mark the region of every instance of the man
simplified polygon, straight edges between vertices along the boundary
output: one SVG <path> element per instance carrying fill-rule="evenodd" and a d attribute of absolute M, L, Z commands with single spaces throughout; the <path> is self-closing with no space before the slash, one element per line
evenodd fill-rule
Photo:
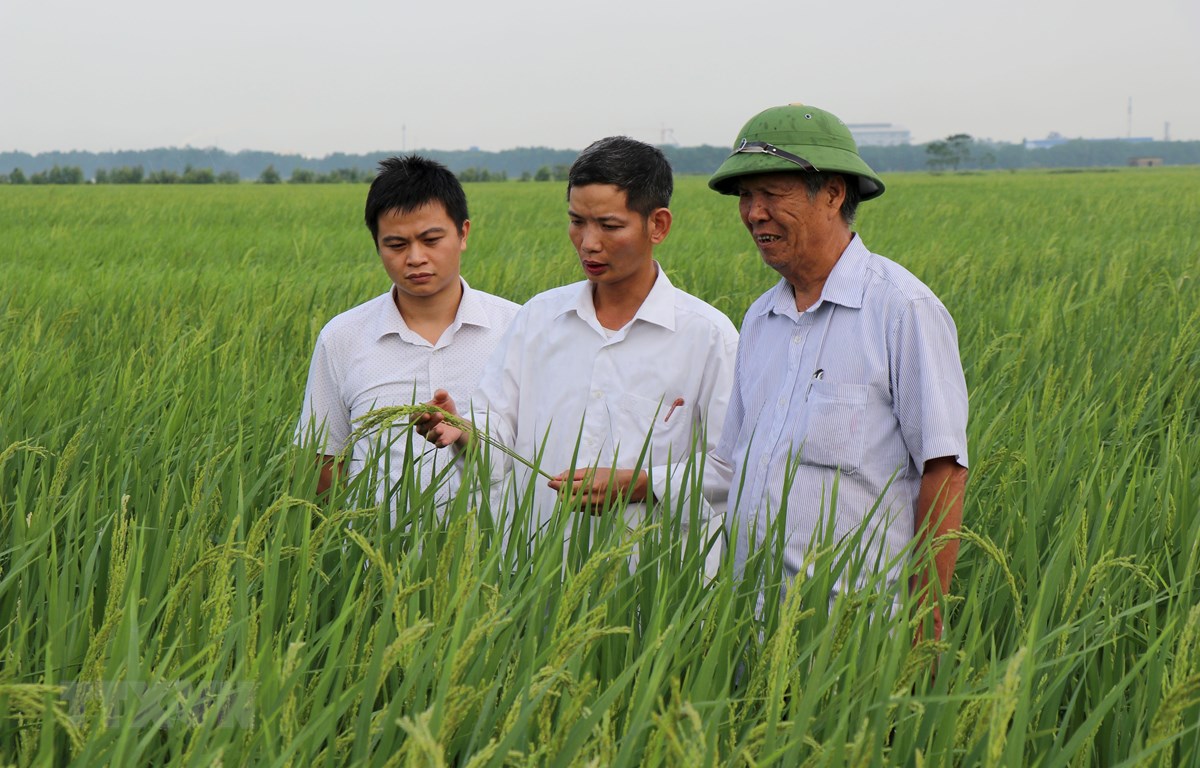
<path fill-rule="evenodd" d="M 384 159 L 366 198 L 365 221 L 384 269 L 393 284 L 387 292 L 333 318 L 320 332 L 312 359 L 296 441 L 315 447 L 322 464 L 317 492 L 325 493 L 345 470 L 338 462 L 358 419 L 374 408 L 423 402 L 433 395 L 432 381 L 463 398 L 475 389 L 485 361 L 502 338 L 518 308 L 515 303 L 470 288 L 460 274 L 461 256 L 466 249 L 470 224 L 465 193 L 455 176 L 442 165 L 416 155 Z M 353 447 L 348 471 L 351 476 L 363 471 L 372 451 L 387 446 L 379 461 L 379 500 L 384 503 L 401 479 L 406 462 L 406 438 L 394 434 L 360 438 Z M 459 480 L 453 457 L 448 451 L 431 451 L 412 460 L 420 467 L 420 488 L 429 488 L 437 475 L 447 475 L 436 495 L 441 503 L 454 494 Z"/>
<path fill-rule="evenodd" d="M 561 495 L 574 495 L 582 504 L 600 513 L 619 496 L 634 504 L 683 498 L 686 465 L 715 447 L 727 405 L 737 341 L 736 329 L 720 311 L 673 286 L 653 258 L 653 249 L 664 241 L 671 228 L 672 170 L 660 150 L 626 137 L 611 137 L 595 142 L 582 152 L 570 169 L 568 183 L 568 230 L 586 280 L 538 294 L 520 310 L 504 342 L 491 359 L 470 405 L 475 426 L 487 425 L 490 436 L 528 458 L 541 456 L 541 467 L 555 476 L 548 484 L 537 481 L 526 467 L 514 466 L 509 494 L 519 496 L 533 479 L 537 521 L 548 521 Z M 416 427 L 438 446 L 466 445 L 470 436 L 434 416 L 424 418 Z M 706 463 L 702 485 L 705 498 L 722 509 L 729 481 L 728 468 Z M 440 391 L 433 403 L 456 414 L 455 399 Z M 649 435 L 644 469 L 634 470 Z M 627 513 L 634 523 L 643 509 L 631 505 Z M 569 472 L 578 441 L 576 471 Z M 714 566 L 720 550 L 710 552 L 710 567 Z"/>
<path fill-rule="evenodd" d="M 882 195 L 885 186 L 861 158 L 848 128 L 833 114 L 801 104 L 768 109 L 749 120 L 735 141 L 733 152 L 708 181 L 714 191 L 738 196 L 740 215 L 764 262 L 782 275 L 779 283 L 752 304 L 744 319 L 729 413 L 715 458 L 733 464 L 732 519 L 742 526 L 737 556 L 763 543 L 764 524 L 777 510 L 786 509 L 787 547 L 782 554 L 787 572 L 794 576 L 803 565 L 805 554 L 832 506 L 835 541 L 858 533 L 868 566 L 898 568 L 897 557 L 915 537 L 923 543 L 959 527 L 967 468 L 967 395 L 953 320 L 936 295 L 903 267 L 869 251 L 852 228 L 858 202 Z M 957 555 L 957 542 L 949 541 L 935 556 L 936 574 L 923 574 L 913 586 L 924 600 L 933 577 L 948 591 Z M 941 637 L 940 614 L 934 612 L 934 634 Z M 757 530 L 757 540 L 746 541 L 751 530 Z"/>

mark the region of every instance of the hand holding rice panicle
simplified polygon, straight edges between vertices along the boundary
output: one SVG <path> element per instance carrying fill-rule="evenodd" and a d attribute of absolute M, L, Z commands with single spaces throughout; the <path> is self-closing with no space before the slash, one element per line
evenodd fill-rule
<path fill-rule="evenodd" d="M 430 442 L 440 448 L 456 445 L 460 448 L 465 448 L 470 441 L 472 430 L 470 423 L 460 418 L 453 400 L 445 389 L 439 389 L 435 391 L 433 400 L 419 406 L 412 406 L 412 421 L 418 433 Z"/>

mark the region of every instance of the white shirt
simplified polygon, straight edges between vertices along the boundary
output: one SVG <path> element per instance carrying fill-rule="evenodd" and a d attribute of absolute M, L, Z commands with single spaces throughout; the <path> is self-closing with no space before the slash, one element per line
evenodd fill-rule
<path fill-rule="evenodd" d="M 900 265 L 868 251 L 856 234 L 830 273 L 818 302 L 802 313 L 796 309 L 793 289 L 784 279 L 754 302 L 745 315 L 729 412 L 716 459 L 732 463 L 739 487 L 730 491 L 731 521 L 757 531 L 757 539 L 740 534 L 735 559 L 740 566 L 750 547 L 763 545 L 765 523 L 786 505 L 786 546 L 782 555 L 787 574 L 795 576 L 830 507 L 836 477 L 837 491 L 833 528 L 822 533 L 835 543 L 866 528 L 861 549 L 869 567 L 892 563 L 914 536 L 915 510 L 925 461 L 949 455 L 967 467 L 967 394 L 953 319 L 931 290 Z"/>
<path fill-rule="evenodd" d="M 570 468 L 578 440 L 577 468 L 634 469 L 650 433 L 648 454 L 642 466 L 648 472 L 653 498 L 680 501 L 691 481 L 683 467 L 697 460 L 692 450 L 707 452 L 715 448 L 726 413 L 737 344 L 737 330 L 721 311 L 672 286 L 661 267 L 651 291 L 629 324 L 609 335 L 597 320 L 591 283 L 584 281 L 538 294 L 519 311 L 503 343 L 490 360 L 470 405 L 474 424 L 530 460 L 541 454 L 540 467 L 552 476 Z M 557 496 L 544 479 L 515 461 L 504 498 L 519 498 L 533 482 L 537 522 L 545 522 L 554 511 Z M 727 466 L 708 460 L 704 462 L 702 491 L 719 526 L 730 479 Z M 630 505 L 626 519 L 634 524 L 644 513 L 643 505 Z"/>
<path fill-rule="evenodd" d="M 477 384 L 486 361 L 496 347 L 519 308 L 514 302 L 472 289 L 462 280 L 463 294 L 454 320 L 434 345 L 408 327 L 394 303 L 392 290 L 336 316 L 319 333 L 311 363 L 296 438 L 298 444 L 312 446 L 319 454 L 336 455 L 344 449 L 357 420 L 375 408 L 431 401 L 435 388 L 445 388 L 454 399 L 465 401 Z M 460 474 L 452 450 L 435 448 L 413 433 L 414 451 L 420 451 L 420 488 L 428 487 L 435 473 L 450 467 L 446 482 L 436 494 L 440 504 L 452 496 L 460 484 Z M 379 458 L 379 478 L 388 478 L 387 487 L 379 487 L 377 499 L 381 502 L 401 478 L 409 436 L 395 428 L 384 439 L 392 444 Z M 363 437 L 354 444 L 349 467 L 351 476 L 361 473 L 380 436 Z"/>

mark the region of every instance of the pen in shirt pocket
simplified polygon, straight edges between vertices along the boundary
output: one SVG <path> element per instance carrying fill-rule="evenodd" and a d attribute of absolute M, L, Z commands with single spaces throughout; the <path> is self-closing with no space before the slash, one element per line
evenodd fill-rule
<path fill-rule="evenodd" d="M 819 365 L 821 361 L 824 348 L 834 316 L 837 309 L 837 304 L 830 304 L 829 313 L 816 350 L 815 362 Z M 809 398 L 815 382 L 823 379 L 825 371 L 819 366 L 814 372 L 807 387 L 805 397 L 806 403 Z"/>
<path fill-rule="evenodd" d="M 664 423 L 667 422 L 676 409 L 677 408 L 683 406 L 685 402 L 684 398 L 680 397 L 675 399 L 664 418 Z"/>
<path fill-rule="evenodd" d="M 824 375 L 824 369 L 818 368 L 812 375 L 808 386 L 806 390 L 805 400 L 807 401 L 815 382 L 823 379 Z"/>

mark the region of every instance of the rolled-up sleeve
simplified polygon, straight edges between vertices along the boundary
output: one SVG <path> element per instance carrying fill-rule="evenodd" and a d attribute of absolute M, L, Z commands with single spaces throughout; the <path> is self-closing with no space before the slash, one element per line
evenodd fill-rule
<path fill-rule="evenodd" d="M 311 447 L 320 454 L 335 455 L 345 448 L 351 432 L 350 410 L 343 396 L 340 383 L 343 379 L 336 370 L 327 335 L 323 332 L 317 339 L 308 375 L 301 414 L 295 435 L 295 444 Z"/>
<path fill-rule="evenodd" d="M 900 424 L 904 441 L 915 465 L 922 470 L 926 461 L 945 456 L 954 457 L 957 463 L 965 468 L 968 464 L 966 429 L 968 414 L 968 395 L 958 345 L 956 328 L 952 317 L 939 300 L 929 297 L 908 302 L 895 321 L 893 345 L 895 363 L 892 368 L 895 416 Z"/>

